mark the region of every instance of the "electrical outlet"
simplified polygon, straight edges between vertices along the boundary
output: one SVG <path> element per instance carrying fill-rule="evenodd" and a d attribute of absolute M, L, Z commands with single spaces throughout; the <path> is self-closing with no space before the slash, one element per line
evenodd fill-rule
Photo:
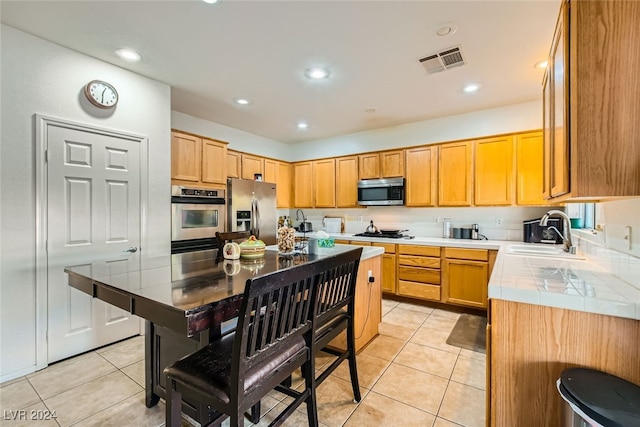
<path fill-rule="evenodd" d="M 626 242 L 626 248 L 627 250 L 631 250 L 632 248 L 632 227 L 630 226 L 626 226 L 625 228 L 625 232 L 624 239 Z"/>
<path fill-rule="evenodd" d="M 503 223 L 503 219 L 499 217 L 498 216 L 495 220 L 495 225 L 498 227 L 502 227 Z"/>
<path fill-rule="evenodd" d="M 433 221 L 436 225 L 440 220 L 440 218 L 438 217 L 434 217 L 434 221 Z"/>
<path fill-rule="evenodd" d="M 358 216 L 358 220 L 359 222 L 363 222 L 363 216 Z"/>

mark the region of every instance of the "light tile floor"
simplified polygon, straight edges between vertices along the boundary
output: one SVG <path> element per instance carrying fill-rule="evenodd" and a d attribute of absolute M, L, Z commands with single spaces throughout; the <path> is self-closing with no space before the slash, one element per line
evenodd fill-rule
<path fill-rule="evenodd" d="M 359 404 L 354 404 L 347 363 L 343 363 L 317 390 L 319 419 L 322 427 L 346 426 L 431 426 L 436 427 L 459 426 L 485 426 L 485 355 L 446 344 L 446 340 L 460 314 L 414 304 L 383 300 L 383 320 L 380 326 L 380 335 L 357 356 L 360 385 L 363 399 Z M 0 385 L 0 407 L 3 415 L 0 426 L 107 426 L 164 426 L 164 405 L 162 401 L 152 409 L 144 406 L 144 337 L 136 337 L 52 365 L 45 369 Z M 262 403 L 263 417 L 258 426 L 265 426 L 283 409 L 288 398 L 273 391 Z M 26 410 L 25 415 L 46 415 L 48 411 L 56 411 L 56 420 L 35 421 L 31 420 L 16 421 L 7 420 L 19 410 Z M 303 404 L 283 425 L 292 427 L 306 424 L 306 409 Z M 332 356 L 322 354 L 317 359 L 318 369 L 330 361 Z"/>

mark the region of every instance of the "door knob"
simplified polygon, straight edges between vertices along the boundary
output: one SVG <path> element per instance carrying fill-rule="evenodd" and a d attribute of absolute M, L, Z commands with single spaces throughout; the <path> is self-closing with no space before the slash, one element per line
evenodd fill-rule
<path fill-rule="evenodd" d="M 128 249 L 123 250 L 123 252 L 126 252 L 133 253 L 137 252 L 138 248 L 134 246 L 133 247 L 129 247 Z"/>

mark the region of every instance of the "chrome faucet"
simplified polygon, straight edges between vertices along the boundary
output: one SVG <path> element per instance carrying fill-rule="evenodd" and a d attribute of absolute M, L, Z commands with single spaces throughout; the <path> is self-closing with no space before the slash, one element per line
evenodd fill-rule
<path fill-rule="evenodd" d="M 576 247 L 572 243 L 570 220 L 567 214 L 562 211 L 558 210 L 550 210 L 541 218 L 540 223 L 541 226 L 547 226 L 548 220 L 551 216 L 559 216 L 563 218 L 563 223 L 564 235 L 561 233 L 559 233 L 563 240 L 563 246 L 564 251 L 572 254 L 576 254 Z"/>
<path fill-rule="evenodd" d="M 296 214 L 296 220 L 300 221 L 299 214 L 301 214 L 303 223 L 304 222 L 306 222 L 306 217 L 302 209 L 297 209 Z"/>

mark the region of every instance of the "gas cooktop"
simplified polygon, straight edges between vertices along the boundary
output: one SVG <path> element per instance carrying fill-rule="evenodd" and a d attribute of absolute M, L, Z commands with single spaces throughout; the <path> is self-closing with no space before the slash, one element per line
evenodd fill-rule
<path fill-rule="evenodd" d="M 364 237 L 387 238 L 398 239 L 402 238 L 407 239 L 411 239 L 415 237 L 416 236 L 410 236 L 403 234 L 399 232 L 394 233 L 378 232 L 379 233 L 371 232 L 362 232 L 364 233 L 358 233 L 353 235 L 355 236 Z"/>

